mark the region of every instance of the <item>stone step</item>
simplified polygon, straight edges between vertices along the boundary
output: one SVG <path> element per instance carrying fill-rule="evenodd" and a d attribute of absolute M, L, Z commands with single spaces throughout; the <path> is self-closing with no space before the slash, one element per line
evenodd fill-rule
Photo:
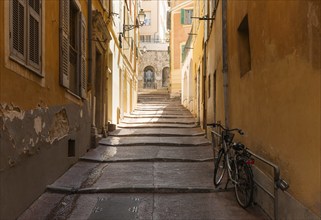
<path fill-rule="evenodd" d="M 163 115 L 161 116 L 166 115 L 176 115 L 174 116 L 178 115 L 191 116 L 193 115 L 188 111 L 173 111 L 165 110 L 149 111 L 140 111 L 136 110 L 132 112 L 131 111 L 131 115 Z"/>
<path fill-rule="evenodd" d="M 125 147 L 103 146 L 101 145 L 96 148 L 91 150 L 81 157 L 82 160 L 97 162 L 109 162 L 107 163 L 116 162 L 180 162 L 198 162 L 213 161 L 213 151 L 211 146 L 209 145 L 205 147 L 181 147 L 177 148 L 160 146 L 135 146 Z"/>
<path fill-rule="evenodd" d="M 168 123 L 170 124 L 160 123 L 142 124 L 124 124 L 122 123 L 117 125 L 118 128 L 195 128 L 200 126 L 196 124 L 176 124 Z"/>
<path fill-rule="evenodd" d="M 136 114 L 132 114 L 128 115 L 126 114 L 125 113 L 124 118 L 193 118 L 193 116 L 189 114 L 184 115 L 178 114 L 180 115 L 172 115 L 166 114 L 168 115 L 156 114 L 148 114 L 144 115 Z"/>
<path fill-rule="evenodd" d="M 179 112 L 183 111 L 188 112 L 188 110 L 187 110 L 183 107 L 154 107 L 150 106 L 152 107 L 137 107 L 133 110 L 136 111 L 179 111 Z"/>
<path fill-rule="evenodd" d="M 191 190 L 191 193 L 154 193 L 149 194 L 144 192 L 140 193 L 99 193 L 95 194 L 91 193 L 83 194 L 59 193 L 46 192 L 37 199 L 30 208 L 25 211 L 19 220 L 41 219 L 90 219 L 88 220 L 99 219 L 126 220 L 133 219 L 156 220 L 198 220 L 221 219 L 256 220 L 270 219 L 256 206 L 252 206 L 245 209 L 241 208 L 235 200 L 235 196 L 233 191 L 206 193 L 196 193 Z"/>
<path fill-rule="evenodd" d="M 173 128 L 142 128 L 134 129 L 136 128 L 128 129 L 116 129 L 115 131 L 111 132 L 108 133 L 109 136 L 115 136 L 119 137 L 128 136 L 177 136 L 178 139 L 180 135 L 181 136 L 203 136 L 205 135 L 204 131 L 202 131 L 199 127 L 197 128 L 179 128 L 181 129 Z"/>
<path fill-rule="evenodd" d="M 133 137 L 121 137 L 109 136 L 109 137 L 101 139 L 99 143 L 99 144 L 109 146 L 129 146 L 146 145 L 167 146 L 205 146 L 210 144 L 209 140 L 202 136 L 188 137 L 163 137 L 155 136 Z"/>
<path fill-rule="evenodd" d="M 155 123 L 162 124 L 195 124 L 196 122 L 197 121 L 193 118 L 126 118 L 121 121 L 122 124 L 146 124 L 144 125 L 153 124 L 157 124 Z"/>
<path fill-rule="evenodd" d="M 46 188 L 49 190 L 60 190 L 68 192 L 87 193 L 112 192 L 157 192 L 158 189 L 169 189 L 174 192 L 180 192 L 183 190 L 189 190 L 202 191 L 200 190 L 214 191 L 213 180 L 213 173 L 214 167 L 213 162 L 197 162 L 193 163 L 187 162 L 173 162 L 169 163 L 159 162 L 104 163 L 99 163 L 80 161 L 73 166 L 62 176 Z"/>

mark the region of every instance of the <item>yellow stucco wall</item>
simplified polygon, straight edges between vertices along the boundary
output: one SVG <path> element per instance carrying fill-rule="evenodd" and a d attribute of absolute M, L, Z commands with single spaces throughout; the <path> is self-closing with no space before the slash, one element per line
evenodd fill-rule
<path fill-rule="evenodd" d="M 319 216 L 321 215 L 320 204 L 321 189 L 320 180 L 321 167 L 320 126 L 320 107 L 321 101 L 320 88 L 321 70 L 320 66 L 321 1 L 228 1 L 228 70 L 230 118 L 230 126 L 243 128 L 247 135 L 241 139 L 249 148 L 280 166 L 282 177 L 291 184 L 288 192 L 309 209 Z M 214 43 L 209 44 L 211 48 L 209 59 L 214 59 L 214 64 L 209 68 L 209 72 L 217 71 L 217 119 L 224 123 L 224 108 L 221 66 L 221 24 L 219 20 L 221 16 L 221 4 L 219 8 L 214 26 Z M 250 47 L 251 55 L 251 70 L 241 77 L 240 70 L 238 28 L 245 14 L 248 14 Z M 208 110 L 210 114 L 211 103 Z"/>
<path fill-rule="evenodd" d="M 42 77 L 37 75 L 33 72 L 9 58 L 10 49 L 9 36 L 9 1 L 0 1 L 0 117 L 1 128 L 0 159 L 1 170 L 0 177 L 0 219 L 15 219 L 37 198 L 43 193 L 47 185 L 51 183 L 60 176 L 85 153 L 90 146 L 90 127 L 88 102 L 79 98 L 67 91 L 59 84 L 59 1 L 42 1 L 42 64 L 41 71 Z M 76 141 L 75 154 L 71 157 L 67 156 L 69 138 Z M 87 18 L 87 4 L 84 0 L 76 3 Z M 20 197 L 18 204 L 16 198 Z M 13 117 L 13 121 L 7 118 Z"/>
<path fill-rule="evenodd" d="M 213 120 L 224 122 L 225 115 L 223 105 L 224 107 L 223 83 L 223 79 L 222 68 L 223 70 L 222 61 L 222 5 L 222 1 L 219 1 L 216 14 L 215 20 L 212 25 L 209 31 L 211 33 L 210 37 L 208 41 L 207 50 L 207 80 L 209 79 L 209 75 L 211 75 L 211 86 L 210 88 L 211 92 L 211 96 L 208 98 L 207 96 L 207 123 L 211 123 L 216 122 Z M 216 71 L 216 85 L 214 85 L 214 74 Z M 216 108 L 214 111 L 214 98 L 216 103 Z M 206 88 L 207 92 L 208 92 L 208 87 Z M 215 111 L 216 115 L 213 115 Z"/>
<path fill-rule="evenodd" d="M 64 104 L 72 102 L 82 105 L 82 103 L 79 99 L 68 93 L 66 93 L 64 88 L 59 85 L 59 1 L 45 1 L 43 4 L 42 43 L 42 70 L 43 78 L 38 76 L 29 70 L 9 58 L 10 49 L 9 46 L 9 1 L 1 1 L 1 8 L 5 7 L 4 13 L 1 13 L 2 17 L 0 25 L 1 34 L 1 61 L 4 64 L 0 66 L 1 88 L 0 87 L 1 96 L 1 102 L 12 103 L 26 110 L 29 109 L 36 108 L 39 104 L 49 106 L 60 104 Z M 79 3 L 85 16 L 87 17 L 86 2 L 80 0 Z"/>

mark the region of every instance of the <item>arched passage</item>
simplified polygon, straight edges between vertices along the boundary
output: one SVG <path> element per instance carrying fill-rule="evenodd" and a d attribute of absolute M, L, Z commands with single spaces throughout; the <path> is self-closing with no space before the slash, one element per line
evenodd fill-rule
<path fill-rule="evenodd" d="M 163 67 L 162 74 L 162 87 L 168 87 L 169 81 L 169 67 L 165 67 L 164 69 Z"/>
<path fill-rule="evenodd" d="M 155 88 L 155 70 L 152 66 L 148 66 L 144 68 L 144 88 Z"/>

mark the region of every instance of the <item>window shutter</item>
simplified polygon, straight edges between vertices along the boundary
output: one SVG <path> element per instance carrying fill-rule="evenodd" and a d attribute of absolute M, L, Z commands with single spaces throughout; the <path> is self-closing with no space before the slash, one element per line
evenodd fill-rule
<path fill-rule="evenodd" d="M 81 23 L 80 44 L 81 44 L 80 47 L 80 77 L 81 75 L 80 84 L 81 96 L 82 98 L 86 98 L 87 77 L 86 72 L 86 22 L 85 18 L 82 13 L 80 21 Z"/>
<path fill-rule="evenodd" d="M 64 87 L 69 88 L 69 22 L 70 4 L 70 0 L 60 0 L 60 66 L 60 82 Z"/>
<path fill-rule="evenodd" d="M 26 41 L 25 43 L 26 35 L 26 23 L 25 19 L 26 9 L 26 5 L 24 0 L 12 0 L 11 5 L 11 30 L 10 37 L 11 49 L 12 55 L 13 55 L 20 59 L 25 60 L 26 52 L 25 54 L 26 48 Z"/>
<path fill-rule="evenodd" d="M 29 0 L 28 7 L 28 41 L 29 39 L 28 46 L 28 64 L 38 70 L 40 69 L 40 65 L 41 45 L 40 21 L 41 5 L 41 0 Z"/>
<path fill-rule="evenodd" d="M 181 24 L 184 24 L 185 22 L 185 10 L 183 9 L 181 9 Z"/>

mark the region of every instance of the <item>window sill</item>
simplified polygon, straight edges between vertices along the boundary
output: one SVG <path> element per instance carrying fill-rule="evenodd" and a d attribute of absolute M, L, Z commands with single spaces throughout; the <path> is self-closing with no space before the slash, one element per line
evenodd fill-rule
<path fill-rule="evenodd" d="M 68 89 L 66 89 L 68 93 L 74 97 L 79 100 L 83 100 L 82 99 L 81 97 L 70 90 Z"/>
<path fill-rule="evenodd" d="M 34 74 L 41 78 L 44 78 L 44 75 L 40 73 L 42 72 L 39 70 L 37 70 L 32 67 L 28 65 L 24 62 L 15 56 L 13 55 L 11 55 L 9 56 L 10 60 L 11 60 L 19 64 L 25 68 L 30 71 Z"/>
<path fill-rule="evenodd" d="M 83 99 L 78 95 L 69 90 L 70 89 L 65 88 L 66 93 L 65 94 L 65 98 L 66 98 L 72 102 L 73 102 L 80 106 L 83 104 Z"/>

